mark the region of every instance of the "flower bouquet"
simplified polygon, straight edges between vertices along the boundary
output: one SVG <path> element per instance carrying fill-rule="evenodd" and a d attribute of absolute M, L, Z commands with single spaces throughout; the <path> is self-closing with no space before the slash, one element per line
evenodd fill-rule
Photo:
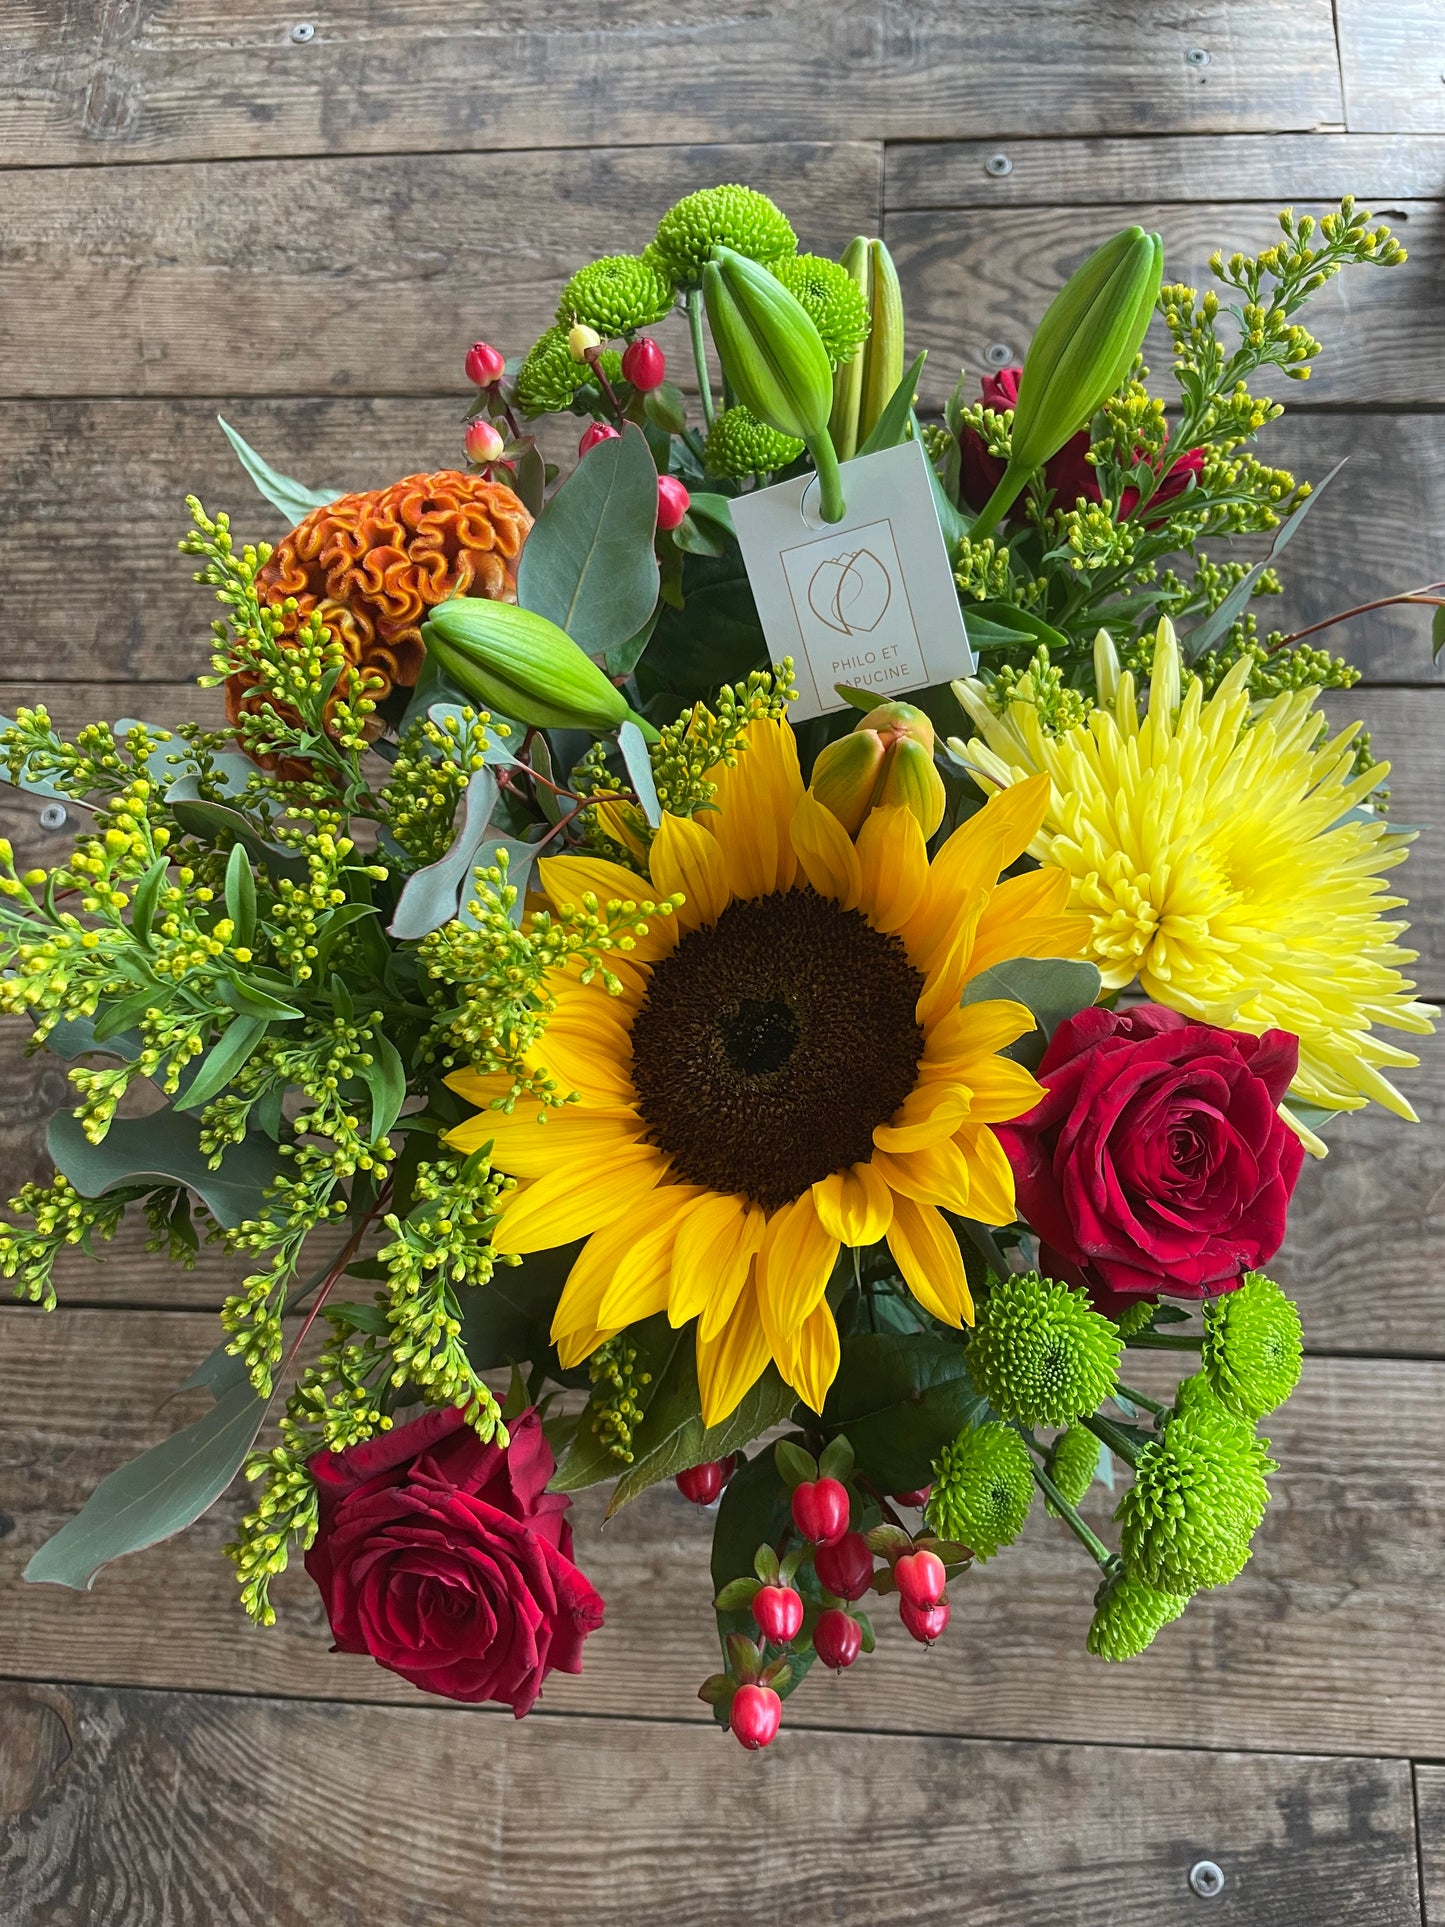
<path fill-rule="evenodd" d="M 183 547 L 223 607 L 206 684 L 225 690 L 225 727 L 94 724 L 66 743 L 38 707 L 4 723 L 0 753 L 11 783 L 84 809 L 88 826 L 58 867 L 0 876 L 1 1001 L 68 1070 L 76 1105 L 49 1128 L 56 1177 L 14 1199 L 0 1260 L 22 1297 L 49 1307 L 57 1252 L 98 1246 L 137 1208 L 157 1250 L 186 1265 L 203 1237 L 248 1260 L 217 1347 L 186 1380 L 215 1401 L 197 1421 L 117 1472 L 30 1562 L 28 1578 L 86 1587 L 103 1564 L 184 1528 L 245 1469 L 257 1489 L 231 1550 L 247 1612 L 270 1623 L 269 1583 L 300 1550 L 342 1651 L 366 1653 L 429 1692 L 528 1710 L 551 1670 L 577 1671 L 604 1603 L 573 1557 L 569 1495 L 610 1481 L 609 1515 L 665 1481 L 714 1514 L 712 1572 L 722 1662 L 700 1694 L 747 1747 L 765 1746 L 814 1661 L 843 1670 L 874 1649 L 870 1594 L 922 1645 L 943 1637 L 970 1564 L 1003 1552 L 1039 1504 L 1079 1543 L 1090 1651 L 1120 1661 L 1247 1562 L 1275 1467 L 1258 1427 L 1299 1375 L 1299 1316 L 1268 1273 L 1305 1155 L 1324 1156 L 1330 1117 L 1374 1101 L 1411 1117 L 1388 1073 L 1417 1061 L 1387 1034 L 1428 1031 L 1382 874 L 1406 855 L 1366 738 L 1328 730 L 1316 697 L 1355 679 L 1346 664 L 1254 618 L 1311 491 L 1248 450 L 1279 408 L 1249 387 L 1262 370 L 1302 379 L 1318 346 L 1293 316 L 1336 271 L 1404 257 L 1349 201 L 1317 223 L 1285 213 L 1277 246 L 1212 264 L 1221 294 L 1163 284 L 1159 239 L 1130 228 L 1088 258 L 1054 300 L 1024 359 L 922 423 L 894 265 L 879 240 L 816 258 L 764 195 L 729 185 L 686 196 L 642 251 L 579 265 L 548 328 L 519 361 L 475 344 L 463 465 L 344 495 L 290 481 L 229 432 L 252 479 L 292 526 L 276 545 L 243 546 L 196 501 Z M 1173 341 L 1174 405 L 1151 395 L 1137 351 L 1155 313 Z M 946 596 L 911 657 L 882 638 L 941 578 Z M 776 594 L 800 529 L 826 547 L 800 601 Z M 1144 1352 L 1183 1369 L 1175 1390 L 1128 1368 Z M 571 425 L 579 459 L 560 479 L 545 453 Z"/>

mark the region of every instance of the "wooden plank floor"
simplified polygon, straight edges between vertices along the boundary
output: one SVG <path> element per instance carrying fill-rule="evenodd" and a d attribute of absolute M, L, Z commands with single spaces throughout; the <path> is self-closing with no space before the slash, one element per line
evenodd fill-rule
<path fill-rule="evenodd" d="M 1197 277 L 1212 246 L 1258 247 L 1279 204 L 1316 208 L 1351 190 L 1396 227 L 1412 265 L 1336 284 L 1315 310 L 1327 353 L 1262 452 L 1310 476 L 1351 459 L 1292 547 L 1282 614 L 1292 626 L 1442 573 L 1445 475 L 1445 0 L 1137 0 L 1128 8 L 1029 0 L 993 10 L 928 0 L 810 0 L 730 10 L 705 0 L 622 0 L 585 18 L 562 0 L 362 0 L 316 17 L 309 40 L 268 0 L 6 0 L 0 22 L 0 710 L 43 699 L 65 727 L 102 713 L 172 721 L 215 714 L 195 686 L 211 613 L 175 551 L 188 489 L 256 535 L 277 532 L 214 429 L 221 411 L 276 463 L 312 482 L 360 486 L 458 456 L 460 349 L 477 334 L 524 343 L 586 252 L 639 243 L 675 195 L 715 179 L 746 178 L 782 197 L 807 244 L 834 250 L 859 227 L 884 231 L 902 267 L 913 345 L 930 347 L 929 399 L 998 345 L 1021 348 L 1059 276 L 1090 242 L 1135 217 L 1164 231 L 1173 276 Z M 273 1633 L 244 1622 L 219 1553 L 236 1513 L 229 1499 L 191 1535 L 108 1571 L 88 1598 L 19 1583 L 24 1561 L 102 1473 L 170 1429 L 156 1402 L 210 1347 L 228 1264 L 171 1272 L 127 1232 L 101 1263 L 67 1260 L 59 1315 L 0 1306 L 0 1921 L 7 1927 L 412 1927 L 465 1923 L 975 1922 L 987 1927 L 1214 1921 L 1262 1927 L 1419 1927 L 1445 1909 L 1445 1042 L 1431 1041 L 1412 1087 L 1421 1127 L 1372 1111 L 1337 1129 L 1329 1167 L 1304 1174 L 1280 1271 L 1301 1298 L 1311 1353 L 1301 1390 L 1272 1427 L 1283 1469 L 1255 1559 L 1234 1589 L 1198 1603 L 1140 1662 L 1107 1668 L 1083 1654 L 1089 1575 L 1046 1519 L 965 1584 L 949 1641 L 927 1656 L 890 1634 L 855 1676 L 810 1684 L 772 1753 L 751 1759 L 714 1731 L 692 1692 L 710 1666 L 705 1521 L 666 1488 L 602 1532 L 597 1504 L 578 1505 L 579 1554 L 610 1602 L 581 1679 L 555 1679 L 533 1720 L 428 1702 L 364 1660 L 332 1658 L 314 1589 L 291 1574 Z M 1388 611 L 1336 634 L 1365 679 L 1330 709 L 1363 718 L 1392 764 L 1395 814 L 1437 829 L 1405 868 L 1424 993 L 1445 994 L 1445 676 L 1415 612 Z M 0 1180 L 6 1193 L 45 1169 L 44 1126 L 64 1079 L 0 1032 Z M 35 800 L 0 791 L 0 829 L 29 861 L 55 856 L 68 831 L 41 829 Z M 1201 1857 L 1225 1869 L 1224 1894 L 1200 1901 L 1187 1875 Z"/>

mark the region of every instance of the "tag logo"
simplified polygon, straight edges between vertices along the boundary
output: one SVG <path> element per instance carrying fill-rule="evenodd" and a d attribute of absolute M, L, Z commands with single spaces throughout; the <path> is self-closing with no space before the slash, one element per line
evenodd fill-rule
<path fill-rule="evenodd" d="M 891 519 L 885 518 L 850 531 L 842 542 L 836 530 L 783 549 L 780 556 L 809 674 L 825 707 L 838 681 L 869 690 L 895 691 L 919 686 L 926 678 L 925 656 L 914 619 Z"/>
<path fill-rule="evenodd" d="M 892 594 L 892 580 L 886 567 L 870 549 L 865 548 L 819 564 L 808 587 L 808 603 L 814 614 L 826 625 L 845 635 L 872 632 L 887 611 Z"/>

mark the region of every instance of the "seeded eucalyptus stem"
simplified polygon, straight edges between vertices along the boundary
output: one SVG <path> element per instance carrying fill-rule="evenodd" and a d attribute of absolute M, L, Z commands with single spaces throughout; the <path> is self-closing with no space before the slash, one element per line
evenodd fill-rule
<path fill-rule="evenodd" d="M 684 297 L 705 425 L 710 431 L 714 422 L 714 408 L 706 360 L 701 299 L 698 291 L 693 289 Z"/>
<path fill-rule="evenodd" d="M 1119 1568 L 1121 1562 L 1088 1526 L 1076 1509 L 1063 1495 L 1052 1479 L 1037 1465 L 1032 1468 L 1034 1481 L 1104 1573 L 1111 1573 Z"/>

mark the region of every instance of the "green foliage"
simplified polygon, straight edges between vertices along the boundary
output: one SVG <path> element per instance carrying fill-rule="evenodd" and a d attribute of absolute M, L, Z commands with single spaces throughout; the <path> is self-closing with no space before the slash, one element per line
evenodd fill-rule
<path fill-rule="evenodd" d="M 822 1417 L 825 1430 L 847 1434 L 861 1469 L 883 1492 L 916 1490 L 928 1482 L 933 1461 L 962 1428 L 978 1424 L 988 1409 L 970 1374 L 963 1345 L 940 1339 L 936 1332 L 855 1334 L 842 1342 L 839 1370 L 827 1397 Z"/>

